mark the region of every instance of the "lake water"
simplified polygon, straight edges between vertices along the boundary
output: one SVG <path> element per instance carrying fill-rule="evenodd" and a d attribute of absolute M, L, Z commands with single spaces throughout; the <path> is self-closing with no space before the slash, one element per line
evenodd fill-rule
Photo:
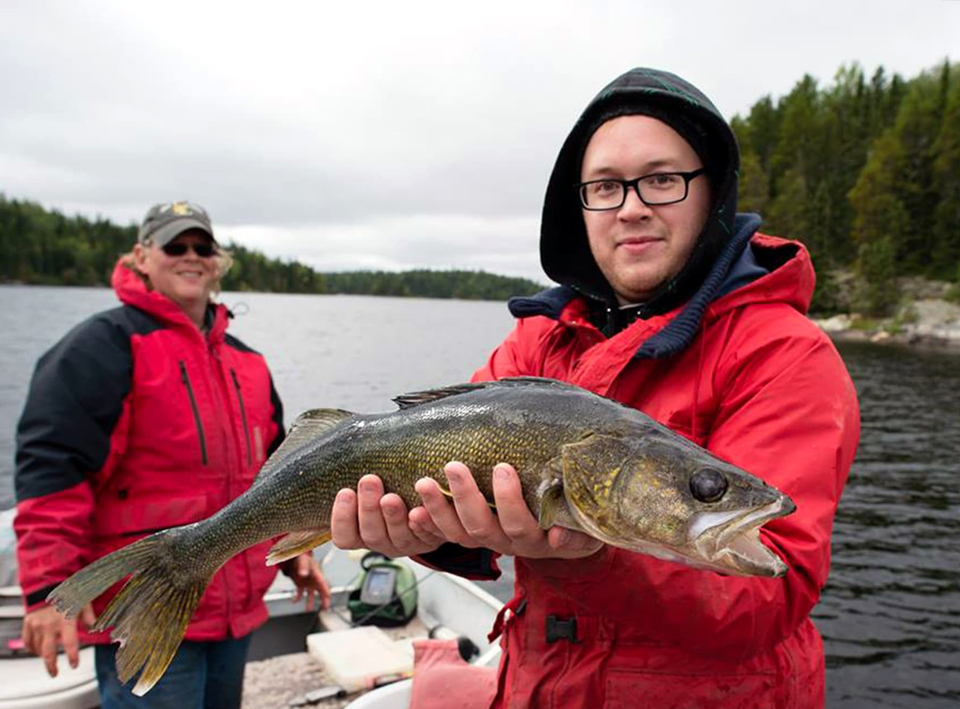
<path fill-rule="evenodd" d="M 840 348 L 860 394 L 863 422 L 862 444 L 843 498 L 835 530 L 832 575 L 813 617 L 824 636 L 827 656 L 827 705 L 832 709 L 883 707 L 934 709 L 960 707 L 960 355 L 848 344 Z M 312 296 L 227 293 L 223 299 L 237 314 L 230 330 L 267 356 L 290 421 L 295 413 L 319 406 L 374 412 L 392 410 L 392 395 L 466 379 L 511 327 L 512 320 L 502 303 L 339 296 Z M 0 287 L 0 510 L 12 505 L 13 434 L 36 358 L 82 318 L 116 304 L 113 293 L 105 289 Z M 508 579 L 487 586 L 505 600 L 511 585 Z"/>

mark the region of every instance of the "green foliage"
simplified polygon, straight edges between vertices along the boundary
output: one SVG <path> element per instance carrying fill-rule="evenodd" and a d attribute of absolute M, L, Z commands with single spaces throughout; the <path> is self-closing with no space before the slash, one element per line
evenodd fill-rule
<path fill-rule="evenodd" d="M 899 300 L 899 292 L 896 281 L 895 250 L 891 238 L 884 238 L 861 245 L 857 263 L 857 271 L 858 281 L 854 296 L 854 303 L 858 311 L 870 316 L 881 317 L 888 316 Z"/>
<path fill-rule="evenodd" d="M 956 283 L 950 287 L 945 296 L 948 301 L 956 303 L 960 303 L 960 262 L 958 262 L 958 266 L 956 272 Z"/>
<path fill-rule="evenodd" d="M 739 179 L 739 189 L 738 210 L 746 212 L 765 213 L 769 198 L 769 179 L 764 171 L 759 158 L 752 150 L 746 150 L 741 157 L 741 167 Z"/>
<path fill-rule="evenodd" d="M 515 295 L 532 295 L 543 287 L 526 279 L 505 277 L 486 273 L 482 271 L 445 271 L 413 270 L 404 272 L 372 272 L 328 273 L 324 274 L 325 293 L 368 294 L 418 297 L 493 300 L 504 300 Z"/>
<path fill-rule="evenodd" d="M 849 304 L 844 299 L 837 277 L 837 272 L 825 267 L 821 268 L 818 263 L 814 261 L 817 273 L 817 282 L 810 308 L 811 312 L 821 316 L 829 316 L 844 312 Z"/>
<path fill-rule="evenodd" d="M 136 226 L 119 227 L 101 219 L 92 222 L 83 217 L 67 218 L 55 211 L 48 211 L 36 203 L 8 199 L 0 193 L 0 280 L 33 284 L 68 285 L 106 285 L 119 256 L 131 249 L 136 239 Z M 515 295 L 529 295 L 541 290 L 542 286 L 527 279 L 503 277 L 482 272 L 418 270 L 400 273 L 368 272 L 322 274 L 299 262 L 275 259 L 237 244 L 226 244 L 234 263 L 222 280 L 223 290 L 310 293 L 343 293 L 440 298 L 503 300 Z"/>
<path fill-rule="evenodd" d="M 960 65 L 945 63 L 908 81 L 877 68 L 869 79 L 857 64 L 839 68 L 831 85 L 822 88 L 812 76 L 804 76 L 787 95 L 775 101 L 768 96 L 755 103 L 748 115 L 731 120 L 743 153 L 740 187 L 741 208 L 749 211 L 764 210 L 766 231 L 805 242 L 821 275 L 812 309 L 828 313 L 839 304 L 830 282 L 821 278 L 824 270 L 855 267 L 858 275 L 857 303 L 873 312 L 888 311 L 897 297 L 891 286 L 897 276 L 912 275 L 949 279 L 960 257 Z"/>
<path fill-rule="evenodd" d="M 932 232 L 934 244 L 932 257 L 935 275 L 946 279 L 953 275 L 951 266 L 960 262 L 960 65 L 952 67 L 940 131 L 932 149 L 934 157 L 932 168 L 932 190 L 939 197 L 934 210 Z"/>

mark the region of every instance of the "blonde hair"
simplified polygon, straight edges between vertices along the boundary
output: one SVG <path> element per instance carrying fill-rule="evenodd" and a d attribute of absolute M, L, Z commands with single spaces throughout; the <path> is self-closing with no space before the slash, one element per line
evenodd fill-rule
<path fill-rule="evenodd" d="M 217 262 L 218 272 L 218 277 L 211 286 L 210 299 L 212 303 L 222 290 L 220 282 L 233 265 L 234 260 L 230 252 L 217 245 L 215 254 L 211 257 Z M 149 291 L 154 289 L 148 276 L 137 268 L 135 252 L 132 250 L 120 255 L 120 264 L 139 277 Z M 149 239 L 139 242 L 141 246 L 145 247 L 154 245 L 153 241 Z"/>

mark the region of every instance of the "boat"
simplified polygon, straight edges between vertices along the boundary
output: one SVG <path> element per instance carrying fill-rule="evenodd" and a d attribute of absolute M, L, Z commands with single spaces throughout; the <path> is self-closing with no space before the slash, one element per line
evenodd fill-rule
<path fill-rule="evenodd" d="M 331 609 L 319 613 L 306 608 L 306 598 L 294 603 L 296 588 L 286 576 L 279 574 L 265 597 L 270 619 L 252 637 L 246 670 L 244 709 L 258 709 L 257 698 L 247 690 L 250 684 L 268 682 L 261 693 L 271 699 L 262 706 L 318 706 L 324 709 L 347 706 L 353 709 L 391 709 L 408 706 L 411 688 L 408 671 L 378 677 L 375 665 L 365 666 L 374 659 L 361 656 L 349 670 L 363 681 L 349 688 L 339 686 L 308 648 L 308 638 L 326 635 L 345 653 L 344 642 L 355 642 L 349 632 L 356 624 L 349 611 L 350 594 L 357 595 L 364 580 L 363 552 L 344 552 L 328 544 L 314 551 L 332 590 Z M 58 659 L 59 675 L 49 678 L 42 660 L 23 651 L 20 639 L 24 608 L 16 577 L 12 522 L 14 510 L 0 511 L 0 633 L 0 709 L 97 709 L 99 702 L 92 647 L 81 648 L 79 667 L 71 669 L 62 654 Z M 388 630 L 401 652 L 412 653 L 411 641 L 418 638 L 463 639 L 464 646 L 477 649 L 472 660 L 476 665 L 495 666 L 499 658 L 499 646 L 492 646 L 485 637 L 503 603 L 475 584 L 455 576 L 424 567 L 405 558 L 391 561 L 408 569 L 417 593 L 416 611 L 408 623 Z M 289 678 L 296 675 L 285 670 L 296 666 L 311 669 L 299 685 Z M 281 662 L 285 672 L 278 673 L 264 666 Z M 321 699 L 327 696 L 338 699 L 335 703 Z"/>

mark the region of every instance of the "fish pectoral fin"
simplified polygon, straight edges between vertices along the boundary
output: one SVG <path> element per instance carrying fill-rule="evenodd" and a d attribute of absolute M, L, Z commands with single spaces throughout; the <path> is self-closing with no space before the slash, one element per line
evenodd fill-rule
<path fill-rule="evenodd" d="M 307 552 L 331 539 L 331 534 L 329 530 L 315 530 L 296 531 L 286 535 L 272 546 L 267 555 L 266 560 L 267 565 L 275 565 L 294 557 Z"/>
<path fill-rule="evenodd" d="M 540 501 L 539 522 L 540 528 L 547 529 L 557 524 L 556 520 L 565 512 L 569 514 L 566 508 L 566 502 L 563 496 L 563 491 L 562 482 L 558 481 L 550 484 L 543 493 Z"/>
<path fill-rule="evenodd" d="M 558 526 L 577 531 L 583 531 L 582 527 L 573 516 L 565 497 L 562 480 L 555 479 L 547 483 L 541 494 L 539 516 L 539 525 L 543 530 L 554 526 Z"/>

